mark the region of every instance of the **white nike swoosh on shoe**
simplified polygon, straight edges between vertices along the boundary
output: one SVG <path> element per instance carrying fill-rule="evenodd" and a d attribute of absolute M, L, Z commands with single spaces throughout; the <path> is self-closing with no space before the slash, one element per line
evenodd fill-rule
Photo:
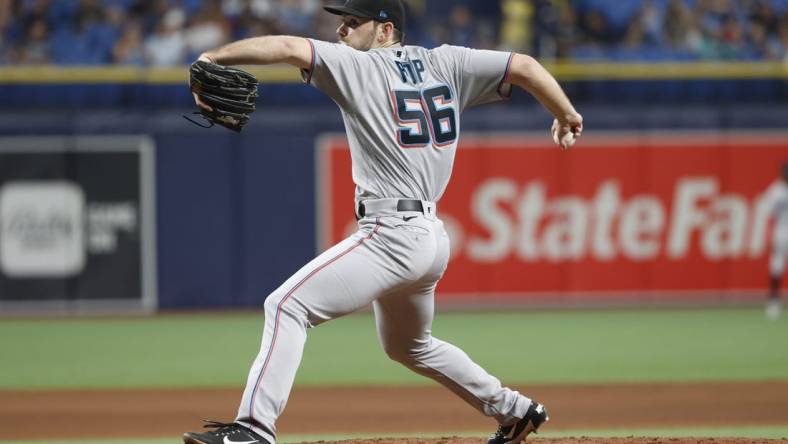
<path fill-rule="evenodd" d="M 223 440 L 223 444 L 254 444 L 259 442 L 257 440 L 251 441 L 234 441 L 225 436 Z"/>

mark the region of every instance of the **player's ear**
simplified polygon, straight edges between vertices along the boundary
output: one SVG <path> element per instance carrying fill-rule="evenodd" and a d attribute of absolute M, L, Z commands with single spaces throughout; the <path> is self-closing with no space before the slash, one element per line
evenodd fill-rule
<path fill-rule="evenodd" d="M 378 30 L 378 34 L 377 38 L 379 45 L 387 42 L 393 38 L 394 26 L 392 22 L 384 22 L 379 25 Z"/>

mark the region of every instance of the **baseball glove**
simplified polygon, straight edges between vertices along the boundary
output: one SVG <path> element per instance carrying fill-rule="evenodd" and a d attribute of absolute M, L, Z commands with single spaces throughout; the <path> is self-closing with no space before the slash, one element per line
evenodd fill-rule
<path fill-rule="evenodd" d="M 210 106 L 213 110 L 208 110 L 201 107 L 193 114 L 200 114 L 210 125 L 203 125 L 185 116 L 189 121 L 205 128 L 209 128 L 217 124 L 221 125 L 236 132 L 240 132 L 249 119 L 249 115 L 256 110 L 255 101 L 258 95 L 257 88 L 258 81 L 253 75 L 240 69 L 219 65 L 199 60 L 190 65 L 190 90 L 197 95 L 202 102 Z"/>

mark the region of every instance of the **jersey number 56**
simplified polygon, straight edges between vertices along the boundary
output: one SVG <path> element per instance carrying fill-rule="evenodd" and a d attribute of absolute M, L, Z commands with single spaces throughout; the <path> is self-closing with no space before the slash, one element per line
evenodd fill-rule
<path fill-rule="evenodd" d="M 399 145 L 406 148 L 424 147 L 432 142 L 435 147 L 442 147 L 452 144 L 457 138 L 456 116 L 453 97 L 450 88 L 445 84 L 421 91 L 417 90 L 402 90 L 392 91 L 392 100 L 396 119 L 401 126 L 397 129 Z"/>

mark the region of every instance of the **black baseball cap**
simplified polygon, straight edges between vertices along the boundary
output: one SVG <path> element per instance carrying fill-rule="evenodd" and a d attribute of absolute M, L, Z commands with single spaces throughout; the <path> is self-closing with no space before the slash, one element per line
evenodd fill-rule
<path fill-rule="evenodd" d="M 344 5 L 338 6 L 325 6 L 324 9 L 331 14 L 340 15 L 346 14 L 366 18 L 372 19 L 379 22 L 392 22 L 395 28 L 404 33 L 405 19 L 405 10 L 402 0 L 347 0 Z"/>

